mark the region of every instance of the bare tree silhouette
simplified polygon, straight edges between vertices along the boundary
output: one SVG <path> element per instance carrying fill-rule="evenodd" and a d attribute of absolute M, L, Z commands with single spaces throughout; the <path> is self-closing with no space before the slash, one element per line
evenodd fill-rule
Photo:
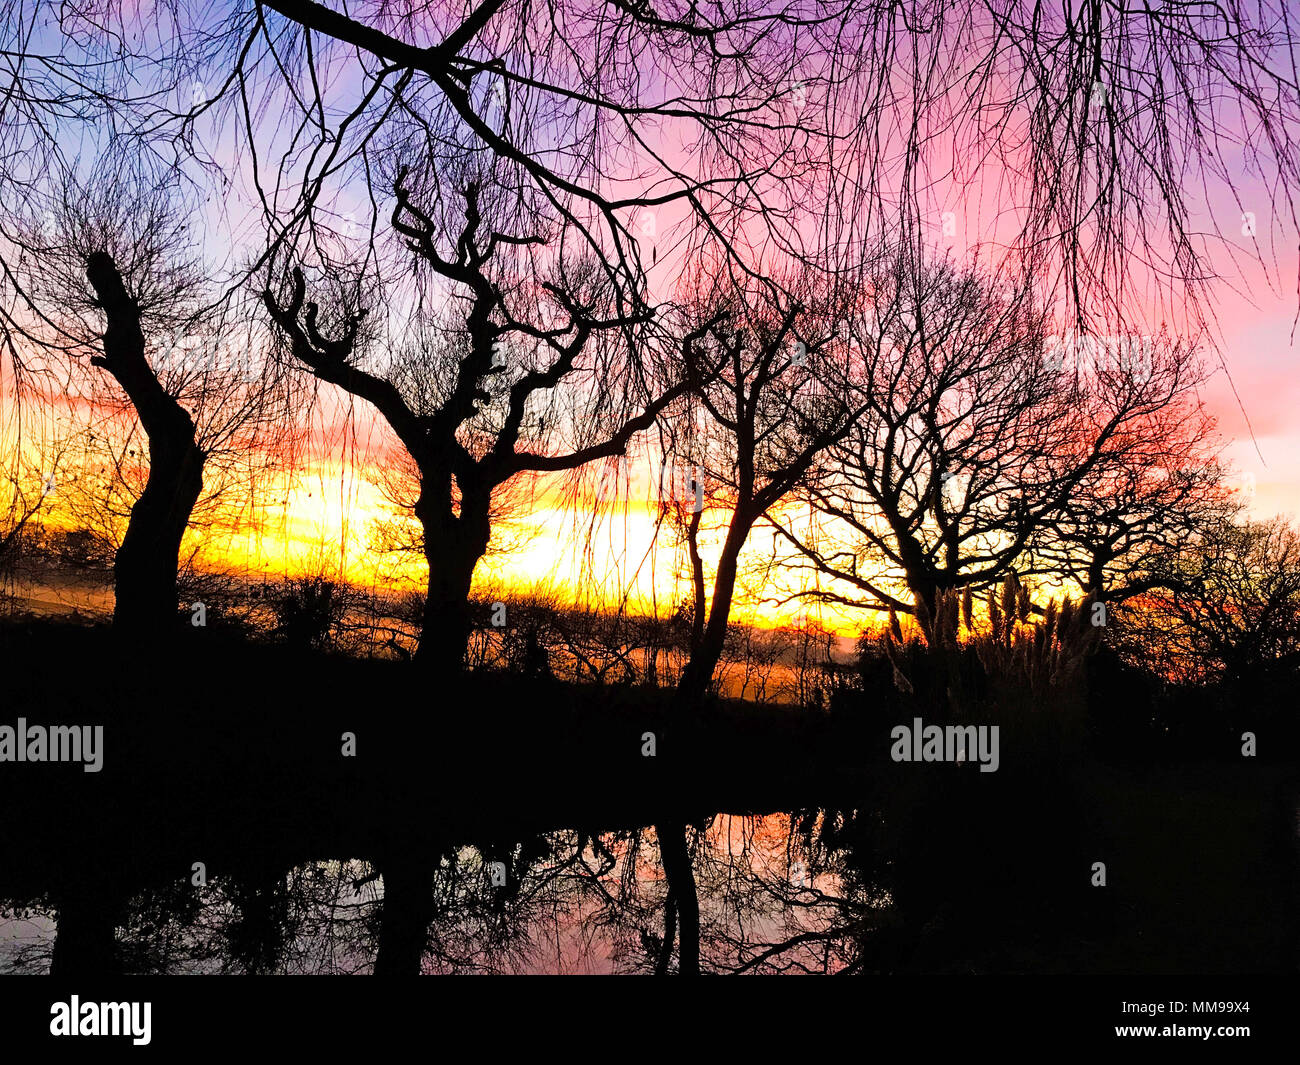
<path fill-rule="evenodd" d="M 308 301 L 305 274 L 295 265 L 287 295 L 267 287 L 262 295 L 292 354 L 318 378 L 368 402 L 393 430 L 417 467 L 421 491 L 413 509 L 421 525 L 429 579 L 418 657 L 446 669 L 461 669 L 470 628 L 469 597 L 474 571 L 490 543 L 494 494 L 522 476 L 570 471 L 601 458 L 624 454 L 633 439 L 698 382 L 700 363 L 687 357 L 675 366 L 649 326 L 651 313 L 621 314 L 607 284 L 588 257 L 571 264 L 560 254 L 547 279 L 532 282 L 501 261 L 504 250 L 551 244 L 540 234 L 513 235 L 496 230 L 479 181 L 463 187 L 463 223 L 451 249 L 440 245 L 438 223 L 416 202 L 403 167 L 394 182 L 393 226 L 408 250 L 433 275 L 453 284 L 453 297 L 465 306 L 462 318 L 429 322 L 416 308 L 391 365 L 373 372 L 365 367 L 361 328 L 366 310 L 338 311 L 339 333 L 332 339 L 322 330 L 317 303 Z"/>
<path fill-rule="evenodd" d="M 1300 538 L 1291 522 L 1276 519 L 1265 522 L 1223 520 L 1219 525 L 1203 527 L 1195 538 L 1162 555 L 1156 591 L 1137 599 L 1121 614 L 1123 650 L 1138 661 L 1161 661 L 1174 677 L 1202 682 L 1221 678 L 1233 683 L 1266 672 L 1294 669 L 1300 658 Z"/>
<path fill-rule="evenodd" d="M 843 345 L 834 331 L 846 305 L 836 285 L 809 271 L 793 298 L 728 276 L 724 267 L 702 269 L 687 280 L 683 295 L 687 344 L 715 349 L 719 374 L 694 392 L 707 420 L 707 449 L 700 464 L 704 476 L 717 482 L 729 513 L 724 540 L 715 564 L 706 617 L 697 616 L 691 656 L 675 689 L 684 705 L 692 705 L 707 691 L 724 650 L 742 551 L 754 527 L 797 488 L 822 453 L 851 429 L 860 412 L 854 396 L 821 387 L 819 381 L 832 361 L 843 356 Z M 703 565 L 692 565 L 696 610 L 702 606 Z M 699 524 L 692 521 L 687 535 L 697 536 Z M 692 559 L 698 559 L 698 549 L 692 544 Z"/>
<path fill-rule="evenodd" d="M 832 579 L 830 587 L 811 588 L 808 596 L 883 611 L 911 612 L 918 601 L 932 612 L 938 595 L 955 588 L 995 586 L 1008 571 L 1036 572 L 1032 548 L 1052 538 L 1053 548 L 1039 552 L 1044 573 L 1069 574 L 1085 543 L 1103 568 L 1140 546 L 1139 521 L 1153 538 L 1177 528 L 1180 514 L 1201 506 L 1214 490 L 1214 468 L 1206 464 L 1208 424 L 1187 419 L 1201 375 L 1190 343 L 1162 338 L 1127 338 L 1064 352 L 1037 291 L 1034 272 L 1004 283 L 977 268 L 933 260 L 904 243 L 874 273 L 864 292 L 864 310 L 850 325 L 853 355 L 842 386 L 861 397 L 863 415 L 831 449 L 804 495 L 822 519 L 807 533 L 780 526 L 805 571 Z M 1161 467 L 1182 466 L 1190 460 L 1202 467 L 1183 488 L 1148 487 Z M 1106 502 L 1104 485 L 1146 479 L 1143 500 Z M 1117 505 L 1114 528 L 1102 525 L 1109 505 Z"/>
<path fill-rule="evenodd" d="M 68 366 L 71 392 L 55 401 L 75 406 L 83 400 L 95 424 L 89 436 L 111 452 L 103 485 L 97 475 L 82 479 L 82 505 L 114 507 L 119 487 L 132 501 L 114 563 L 115 624 L 129 631 L 157 631 L 175 624 L 181 543 L 204 489 L 204 468 L 215 454 L 222 474 L 207 495 L 211 501 L 238 475 L 242 491 L 252 491 L 250 454 L 271 441 L 258 430 L 284 421 L 284 395 L 254 348 L 255 339 L 232 324 L 229 307 L 211 303 L 183 198 L 149 184 L 141 170 L 104 161 L 100 173 L 84 182 L 68 178 L 55 193 L 49 229 L 25 236 L 24 254 L 12 271 L 35 320 L 27 333 L 47 361 Z M 87 363 L 112 378 L 116 392 L 76 369 Z M 148 463 L 131 437 L 137 421 L 146 439 Z"/>

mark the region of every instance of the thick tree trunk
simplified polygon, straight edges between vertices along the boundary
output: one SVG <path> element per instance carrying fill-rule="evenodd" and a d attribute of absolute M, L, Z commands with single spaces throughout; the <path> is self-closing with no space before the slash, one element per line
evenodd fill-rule
<path fill-rule="evenodd" d="M 421 974 L 421 963 L 434 910 L 433 897 L 433 863 L 421 859 L 401 858 L 384 862 L 381 866 L 384 888 L 380 934 L 374 972 L 377 976 L 412 976 Z"/>
<path fill-rule="evenodd" d="M 149 472 L 146 488 L 133 507 L 125 536 L 115 560 L 115 626 L 132 631 L 159 631 L 175 623 L 177 607 L 176 575 L 181 541 L 202 488 L 204 455 L 196 443 L 194 423 L 188 412 L 163 388 L 146 359 L 139 307 L 127 292 L 111 255 L 96 252 L 87 259 L 87 274 L 107 321 L 102 354 L 91 362 L 107 370 L 121 385 L 137 412 L 149 442 Z"/>
<path fill-rule="evenodd" d="M 115 559 L 115 624 L 131 630 L 162 629 L 175 622 L 177 607 L 177 570 L 181 541 L 202 488 L 202 455 L 194 444 L 188 415 L 174 437 L 150 437 L 150 472 L 146 489 L 132 509 L 128 529 Z"/>
<path fill-rule="evenodd" d="M 421 665 L 439 674 L 460 672 L 464 669 L 466 652 L 472 625 L 469 601 L 475 569 L 486 551 L 490 535 L 490 521 L 487 501 L 463 492 L 461 512 L 454 515 L 446 498 L 437 502 L 428 499 L 430 478 L 425 478 L 425 493 L 417 504 L 416 513 L 422 524 L 424 549 L 428 570 L 427 593 L 423 611 L 421 632 L 415 658 Z"/>
<path fill-rule="evenodd" d="M 107 885 L 93 887 L 82 884 L 63 893 L 58 898 L 57 931 L 52 953 L 50 975 L 57 977 L 100 977 L 116 975 L 121 971 L 116 946 L 116 909 L 113 892 Z"/>
<path fill-rule="evenodd" d="M 662 865 L 669 885 L 670 904 L 674 904 L 677 916 L 679 948 L 678 955 L 678 975 L 699 975 L 700 927 L 698 894 L 685 837 L 685 825 L 679 822 L 667 822 L 656 825 L 656 833 L 659 841 Z"/>
<path fill-rule="evenodd" d="M 432 551 L 425 549 L 429 572 L 420 638 L 414 659 L 438 673 L 457 673 L 463 670 L 472 621 L 469 608 L 469 597 L 476 560 L 468 562 L 452 551 Z"/>

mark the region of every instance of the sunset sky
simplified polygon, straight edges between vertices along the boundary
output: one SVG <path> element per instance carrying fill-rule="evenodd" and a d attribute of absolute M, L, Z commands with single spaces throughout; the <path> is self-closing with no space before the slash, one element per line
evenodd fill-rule
<path fill-rule="evenodd" d="M 627 609 L 668 611 L 687 594 L 684 560 L 668 525 L 655 545 L 657 456 L 644 449 L 627 463 L 616 507 L 595 507 L 591 495 L 596 472 L 588 476 L 578 503 L 554 481 L 533 487 L 538 499 L 525 518 L 501 533 L 504 549 L 484 560 L 478 572 L 478 586 L 495 594 L 519 594 L 535 588 L 552 589 L 576 600 L 616 603 L 628 594 Z M 1250 283 L 1233 283 L 1229 276 L 1216 288 L 1220 348 L 1204 352 L 1215 371 L 1202 395 L 1228 443 L 1224 454 L 1237 473 L 1232 482 L 1256 518 L 1300 514 L 1300 389 L 1295 371 L 1296 257 L 1294 251 L 1270 272 L 1248 265 Z M 319 434 L 307 473 L 289 494 L 283 520 L 219 553 L 231 565 L 303 571 L 336 566 L 360 584 L 382 583 L 398 572 L 416 587 L 424 579 L 421 560 L 377 556 L 369 547 L 372 521 L 392 515 L 393 508 L 373 482 L 378 467 L 386 461 L 387 435 L 360 410 L 354 428 L 359 466 L 353 468 L 341 458 L 340 431 Z M 737 605 L 737 618 L 763 625 L 789 623 L 801 609 L 797 602 L 778 607 L 758 601 L 754 589 Z M 808 612 L 847 636 L 875 616 L 869 612 L 813 606 Z M 762 560 L 771 550 L 770 533 L 757 532 L 750 540 L 749 560 Z M 588 526 L 596 529 L 595 547 L 584 548 Z M 722 519 L 722 511 L 711 508 L 706 516 Z M 775 588 L 765 585 L 759 595 L 772 596 Z"/>
<path fill-rule="evenodd" d="M 1269 216 L 1266 185 L 1245 171 L 1248 144 L 1242 143 L 1243 172 L 1232 195 L 1223 186 L 1208 190 L 1215 217 L 1200 220 L 1238 245 L 1235 263 L 1226 248 L 1207 245 L 1210 261 L 1223 275 L 1212 287 L 1220 336 L 1205 358 L 1218 366 L 1203 397 L 1229 443 L 1225 455 L 1238 472 L 1237 484 L 1257 517 L 1300 513 L 1300 390 L 1296 378 L 1297 255 L 1288 220 Z M 332 573 L 366 585 L 405 581 L 414 589 L 422 583 L 423 561 L 378 554 L 372 548 L 374 523 L 395 513 L 375 481 L 395 442 L 362 405 L 349 423 L 329 416 L 310 435 L 289 483 L 262 487 L 265 519 L 259 528 L 191 533 L 203 564 L 253 572 Z M 478 568 L 479 588 L 513 595 L 544 587 L 571 599 L 617 604 L 626 596 L 628 609 L 669 611 L 686 593 L 683 561 L 668 527 L 656 542 L 656 455 L 643 447 L 625 471 L 627 506 L 598 511 L 586 486 L 575 502 L 554 480 L 534 485 L 535 502 L 520 521 L 499 530 L 497 549 Z M 932 199 L 936 248 L 962 256 L 967 248 L 994 248 L 1015 221 L 1015 207 L 998 199 L 999 174 L 986 174 L 976 186 L 960 183 L 961 151 L 940 137 L 932 145 L 934 174 L 926 192 Z M 212 130 L 210 147 L 230 182 L 204 202 L 203 255 L 212 264 L 237 263 L 261 237 L 250 174 L 221 130 Z M 657 251 L 650 282 L 666 297 L 682 267 L 677 254 L 686 218 L 680 209 L 665 209 L 654 217 L 635 220 L 643 239 Z M 739 599 L 735 617 L 768 625 L 790 620 L 801 610 L 797 603 L 778 608 L 758 600 L 784 593 L 765 583 Z M 331 208 L 340 218 L 363 215 L 364 190 L 346 184 L 332 192 Z M 689 160 L 691 146 L 667 127 L 657 150 L 675 164 Z M 825 621 L 851 633 L 867 615 L 826 611 Z M 771 552 L 770 533 L 757 531 L 748 545 L 751 562 Z M 139 31 L 148 35 L 155 8 L 145 0 L 138 5 Z M 937 218 L 952 211 L 956 232 L 945 236 Z M 346 77 L 332 86 L 341 100 L 349 95 Z M 1250 212 L 1253 234 L 1246 234 L 1245 212 Z M 1162 317 L 1152 306 L 1152 323 Z"/>

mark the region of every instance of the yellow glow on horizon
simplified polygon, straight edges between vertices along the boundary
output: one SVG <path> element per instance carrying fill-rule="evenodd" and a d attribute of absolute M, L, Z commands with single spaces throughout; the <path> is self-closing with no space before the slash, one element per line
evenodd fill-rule
<path fill-rule="evenodd" d="M 569 606 L 667 616 L 691 596 L 685 553 L 670 522 L 662 522 L 658 501 L 637 494 L 637 483 L 650 483 L 643 470 L 619 500 L 600 504 L 588 494 L 576 500 L 556 483 L 539 488 L 522 515 L 501 523 L 475 574 L 474 593 L 524 597 L 539 595 Z M 188 533 L 181 554 L 193 554 L 198 568 L 246 574 L 252 579 L 324 575 L 370 589 L 423 591 L 427 570 L 422 556 L 376 551 L 373 540 L 374 523 L 401 517 L 373 479 L 374 470 L 352 469 L 337 460 L 319 460 L 300 469 L 296 485 L 265 489 L 260 523 L 215 520 Z M 809 618 L 844 636 L 853 636 L 872 620 L 873 614 L 841 608 L 765 603 L 747 593 L 742 580 L 733 606 L 732 621 L 773 629 Z M 712 559 L 721 540 L 727 512 L 710 504 L 700 537 L 710 595 L 712 591 Z M 742 559 L 743 568 L 758 552 L 751 549 Z"/>

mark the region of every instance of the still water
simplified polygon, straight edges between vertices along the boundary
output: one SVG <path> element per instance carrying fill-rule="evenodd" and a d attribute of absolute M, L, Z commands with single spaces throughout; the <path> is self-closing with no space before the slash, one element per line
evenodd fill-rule
<path fill-rule="evenodd" d="M 323 858 L 286 867 L 193 870 L 188 877 L 147 885 L 115 901 L 83 894 L 67 924 L 50 899 L 10 900 L 0 912 L 0 973 L 48 973 L 59 951 L 67 958 L 104 957 L 82 940 L 108 936 L 113 965 L 129 973 L 221 973 L 364 974 L 379 971 L 439 973 L 651 973 L 659 971 L 826 973 L 859 967 L 868 933 L 890 919 L 891 899 L 864 862 L 861 813 L 816 811 L 759 815 L 719 814 L 694 824 L 593 832 L 565 829 L 514 839 L 466 841 L 437 854 L 373 861 L 355 857 Z"/>

